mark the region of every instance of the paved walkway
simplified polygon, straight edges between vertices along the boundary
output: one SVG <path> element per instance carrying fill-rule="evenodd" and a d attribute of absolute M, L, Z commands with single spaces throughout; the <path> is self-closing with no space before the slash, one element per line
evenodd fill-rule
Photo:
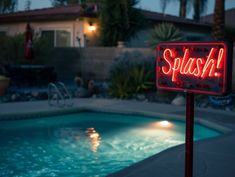
<path fill-rule="evenodd" d="M 235 177 L 235 170 L 234 166 L 235 158 L 235 112 L 228 112 L 210 109 L 196 109 L 195 112 L 196 121 L 201 122 L 209 126 L 214 127 L 226 133 L 226 134 L 219 137 L 206 140 L 199 141 L 195 143 L 194 152 L 195 159 L 194 160 L 194 177 Z M 61 108 L 49 107 L 46 101 L 29 102 L 19 103 L 8 103 L 0 104 L 0 119 L 14 119 L 18 117 L 25 118 L 32 116 L 42 116 L 46 114 L 55 114 L 67 112 L 73 112 L 79 110 L 84 110 L 105 111 L 126 113 L 145 114 L 151 116 L 160 116 L 169 119 L 184 119 L 185 107 L 181 107 L 163 104 L 133 101 L 112 100 L 102 99 L 75 99 L 72 107 Z M 154 177 L 152 176 L 161 177 L 184 177 L 184 144 L 176 147 L 171 148 L 133 165 L 116 173 L 109 175 L 109 177 Z"/>

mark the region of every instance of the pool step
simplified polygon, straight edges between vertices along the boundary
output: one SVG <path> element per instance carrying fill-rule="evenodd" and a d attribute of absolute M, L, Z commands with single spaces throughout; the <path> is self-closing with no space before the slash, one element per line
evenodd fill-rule
<path fill-rule="evenodd" d="M 49 83 L 48 88 L 48 104 L 51 106 L 65 107 L 66 106 L 73 106 L 72 97 L 70 93 L 66 87 L 64 83 L 60 82 L 56 83 Z"/>

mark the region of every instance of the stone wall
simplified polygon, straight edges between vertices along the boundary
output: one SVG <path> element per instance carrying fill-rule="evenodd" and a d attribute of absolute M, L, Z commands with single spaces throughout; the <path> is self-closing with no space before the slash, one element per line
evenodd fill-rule
<path fill-rule="evenodd" d="M 56 70 L 59 80 L 72 80 L 76 74 L 76 73 L 80 72 L 85 79 L 104 80 L 108 78 L 109 67 L 113 62 L 115 58 L 123 52 L 127 51 L 130 52 L 134 51 L 138 51 L 142 52 L 145 56 L 154 55 L 154 51 L 150 49 L 144 48 L 127 48 L 105 47 L 90 47 L 86 48 L 58 48 L 54 49 L 47 61 L 42 62 L 54 66 Z"/>

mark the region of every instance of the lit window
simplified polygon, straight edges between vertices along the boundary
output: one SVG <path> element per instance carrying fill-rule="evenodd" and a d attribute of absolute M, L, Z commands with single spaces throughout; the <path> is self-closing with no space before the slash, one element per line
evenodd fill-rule
<path fill-rule="evenodd" d="M 66 30 L 44 30 L 41 32 L 41 36 L 46 39 L 47 39 L 48 42 L 50 46 L 57 47 L 71 47 L 71 32 L 70 32 Z"/>
<path fill-rule="evenodd" d="M 70 47 L 71 45 L 71 36 L 70 32 L 64 30 L 62 31 L 63 30 L 58 31 L 57 29 L 56 34 L 56 45 L 54 46 L 59 47 Z"/>

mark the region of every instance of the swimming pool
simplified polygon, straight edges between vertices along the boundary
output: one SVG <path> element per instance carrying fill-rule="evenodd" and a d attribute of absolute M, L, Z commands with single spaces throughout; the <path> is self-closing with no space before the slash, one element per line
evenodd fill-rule
<path fill-rule="evenodd" d="M 0 176 L 35 177 L 59 176 L 70 177 L 101 177 L 121 169 L 150 156 L 173 146 L 184 143 L 184 136 L 185 123 L 178 121 L 172 121 L 140 116 L 91 112 L 81 112 L 81 113 L 36 119 L 9 121 L 2 121 L 0 125 Z M 198 140 L 217 136 L 221 133 L 198 124 L 195 124 L 195 135 L 194 139 Z"/>

